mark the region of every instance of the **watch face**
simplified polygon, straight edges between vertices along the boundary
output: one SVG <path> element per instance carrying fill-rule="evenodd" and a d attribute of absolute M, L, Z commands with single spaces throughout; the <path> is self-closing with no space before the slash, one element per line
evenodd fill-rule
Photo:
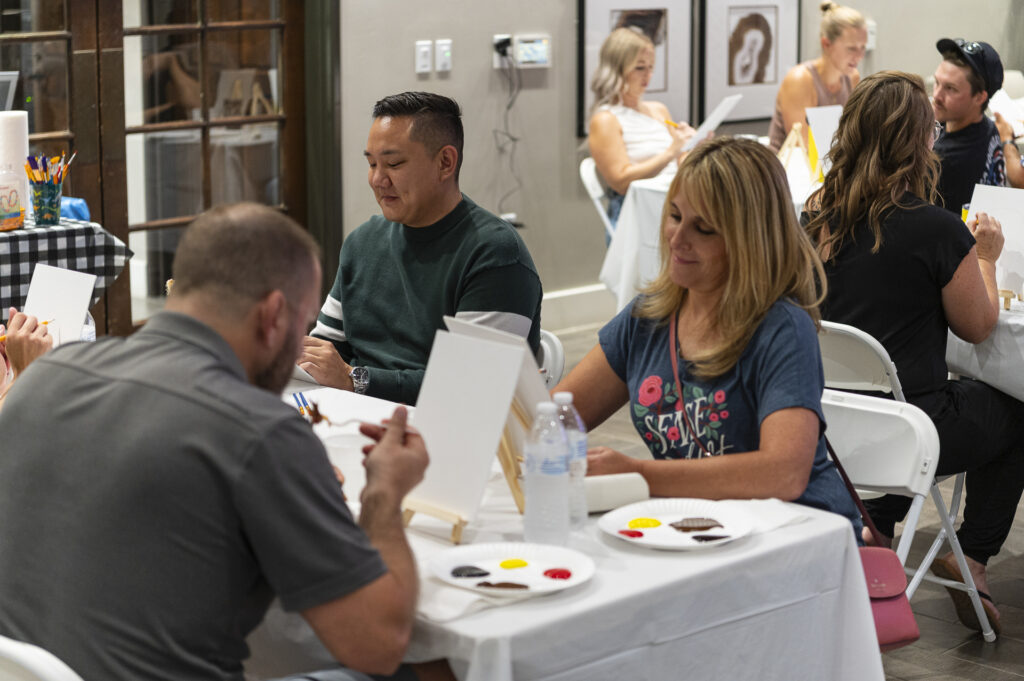
<path fill-rule="evenodd" d="M 369 373 L 367 367 L 353 367 L 350 373 L 353 383 L 353 388 L 356 393 L 365 393 L 369 383 Z"/>

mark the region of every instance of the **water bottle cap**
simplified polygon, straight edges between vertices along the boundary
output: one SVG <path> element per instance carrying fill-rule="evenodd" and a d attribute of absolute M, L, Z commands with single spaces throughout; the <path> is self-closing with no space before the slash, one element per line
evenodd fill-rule
<path fill-rule="evenodd" d="M 560 406 L 571 405 L 573 402 L 573 392 L 560 392 L 554 393 L 553 398 L 555 403 Z"/>
<path fill-rule="evenodd" d="M 553 402 L 547 401 L 537 403 L 537 414 L 553 414 L 557 413 L 557 405 Z"/>

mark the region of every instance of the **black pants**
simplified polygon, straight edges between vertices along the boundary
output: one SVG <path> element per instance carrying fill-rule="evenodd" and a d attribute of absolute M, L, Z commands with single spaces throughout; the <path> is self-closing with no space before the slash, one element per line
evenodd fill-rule
<path fill-rule="evenodd" d="M 907 399 L 926 412 L 936 425 L 940 441 L 940 454 L 937 477 L 966 471 L 964 519 L 957 533 L 965 555 L 983 564 L 998 553 L 1010 531 L 1024 485 L 1024 404 L 980 381 L 966 379 L 948 382 L 943 390 Z M 894 533 L 894 525 L 905 517 L 911 504 L 911 498 L 886 494 L 882 498 L 866 500 L 865 506 L 881 532 L 891 537 Z"/>

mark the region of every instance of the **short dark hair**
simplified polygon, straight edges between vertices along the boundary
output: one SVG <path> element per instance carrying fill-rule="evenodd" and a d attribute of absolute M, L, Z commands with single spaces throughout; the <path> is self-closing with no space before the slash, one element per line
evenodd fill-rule
<path fill-rule="evenodd" d="M 270 207 L 254 203 L 238 203 L 214 207 L 198 216 L 185 231 L 178 245 L 173 264 L 173 295 L 178 296 L 197 291 L 213 291 L 225 311 L 244 312 L 252 302 L 258 301 L 274 290 L 281 290 L 290 304 L 296 304 L 316 283 L 311 281 L 311 268 L 319 259 L 319 248 L 313 238 L 291 218 Z"/>
<path fill-rule="evenodd" d="M 966 70 L 966 77 L 971 88 L 971 94 L 972 96 L 980 92 L 987 92 L 985 81 L 972 65 L 967 62 L 962 56 L 955 52 L 949 51 L 942 54 L 944 60 L 953 64 Z"/>
<path fill-rule="evenodd" d="M 435 93 L 423 92 L 404 92 L 383 98 L 375 103 L 373 110 L 373 118 L 390 117 L 409 117 L 413 119 L 409 138 L 423 145 L 431 153 L 435 153 L 444 146 L 452 145 L 457 151 L 455 178 L 457 182 L 463 159 L 464 133 L 459 105 L 452 99 Z"/>

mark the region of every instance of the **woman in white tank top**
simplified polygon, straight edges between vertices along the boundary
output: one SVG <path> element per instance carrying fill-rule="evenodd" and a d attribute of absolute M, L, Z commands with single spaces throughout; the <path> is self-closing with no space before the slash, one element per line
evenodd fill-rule
<path fill-rule="evenodd" d="M 644 34 L 632 28 L 619 28 L 612 32 L 602 45 L 598 69 L 593 78 L 591 87 L 595 94 L 595 103 L 589 125 L 588 145 L 598 171 L 611 189 L 623 195 L 632 181 L 656 176 L 662 172 L 674 174 L 685 143 L 695 132 L 685 123 L 673 124 L 670 113 L 663 103 L 642 100 L 654 67 L 654 45 Z M 615 221 L 618 211 L 612 216 L 611 206 L 608 214 Z"/>

